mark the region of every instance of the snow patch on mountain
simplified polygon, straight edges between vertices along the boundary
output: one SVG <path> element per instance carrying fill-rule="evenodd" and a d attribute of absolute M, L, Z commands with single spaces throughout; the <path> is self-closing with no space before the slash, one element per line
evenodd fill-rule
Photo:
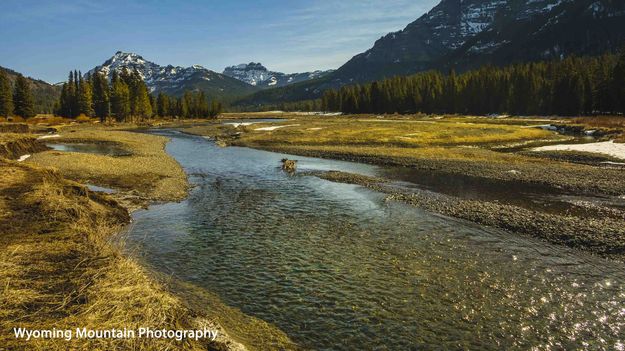
<path fill-rule="evenodd" d="M 224 68 L 223 74 L 230 77 L 240 80 L 254 86 L 263 87 L 278 87 L 321 77 L 333 71 L 315 71 L 311 72 L 287 74 L 280 72 L 270 71 L 260 63 L 251 62 L 247 64 L 240 64 Z"/>
<path fill-rule="evenodd" d="M 113 72 L 121 73 L 125 70 L 130 72 L 137 71 L 146 83 L 150 92 L 183 88 L 185 83 L 193 79 L 208 81 L 218 77 L 219 74 L 200 65 L 194 65 L 190 67 L 171 66 L 173 65 L 162 66 L 144 59 L 143 57 L 137 54 L 119 51 L 101 65 L 96 67 L 88 72 L 87 74 L 101 73 L 111 79 Z"/>

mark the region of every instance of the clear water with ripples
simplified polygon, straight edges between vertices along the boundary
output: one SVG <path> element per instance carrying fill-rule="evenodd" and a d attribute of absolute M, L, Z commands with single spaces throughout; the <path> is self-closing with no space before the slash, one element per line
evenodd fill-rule
<path fill-rule="evenodd" d="M 400 203 L 385 201 L 384 196 L 358 186 L 333 183 L 310 176 L 290 176 L 278 170 L 279 161 L 284 155 L 239 147 L 219 148 L 207 140 L 170 131 L 159 131 L 172 138 L 166 150 L 182 164 L 195 187 L 187 200 L 177 203 L 157 205 L 134 214 L 134 222 L 129 231 L 129 241 L 139 247 L 150 265 L 216 293 L 228 304 L 279 327 L 304 348 L 323 350 L 498 349 L 625 349 L 625 265 L 535 240 L 445 217 L 434 215 Z M 301 169 L 331 169 L 371 175 L 379 174 L 381 170 L 373 166 L 295 156 Z"/>

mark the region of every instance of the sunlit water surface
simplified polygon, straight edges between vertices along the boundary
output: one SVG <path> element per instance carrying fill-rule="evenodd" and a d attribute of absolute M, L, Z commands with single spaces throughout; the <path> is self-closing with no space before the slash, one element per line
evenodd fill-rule
<path fill-rule="evenodd" d="M 395 202 L 386 202 L 382 195 L 357 186 L 333 183 L 309 176 L 289 176 L 278 169 L 279 162 L 285 155 L 236 147 L 220 148 L 205 139 L 168 131 L 159 131 L 172 138 L 166 149 L 185 169 L 195 187 L 187 200 L 180 203 L 158 205 L 135 213 L 128 240 L 143 252 L 148 263 L 158 269 L 215 292 L 227 303 L 279 327 L 303 347 L 322 350 L 499 349 L 625 349 L 625 265 L 508 233 L 432 214 Z M 331 169 L 371 175 L 379 174 L 381 170 L 371 166 L 296 156 L 301 170 Z"/>

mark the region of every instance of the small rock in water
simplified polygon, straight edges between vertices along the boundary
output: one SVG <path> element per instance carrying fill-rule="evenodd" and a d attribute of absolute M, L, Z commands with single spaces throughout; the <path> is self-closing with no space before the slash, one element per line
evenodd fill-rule
<path fill-rule="evenodd" d="M 285 158 L 281 160 L 282 164 L 282 169 L 287 172 L 295 172 L 297 160 L 290 160 Z"/>

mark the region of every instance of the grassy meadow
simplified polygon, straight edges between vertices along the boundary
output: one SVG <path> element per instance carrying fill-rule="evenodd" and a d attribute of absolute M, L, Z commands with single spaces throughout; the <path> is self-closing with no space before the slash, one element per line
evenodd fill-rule
<path fill-rule="evenodd" d="M 110 198 L 91 192 L 81 185 L 64 179 L 60 173 L 49 169 L 8 161 L 0 161 L 3 171 L 0 177 L 0 207 L 2 211 L 0 244 L 0 281 L 3 290 L 0 296 L 0 345 L 9 349 L 19 349 L 24 346 L 24 341 L 15 339 L 12 333 L 12 327 L 43 329 L 63 326 L 71 328 L 82 327 L 97 329 L 126 327 L 135 328 L 146 325 L 193 328 L 207 322 L 190 312 L 181 302 L 153 280 L 137 262 L 124 256 L 111 242 L 129 218 L 126 210 Z M 126 349 L 145 350 L 177 348 L 176 341 L 153 339 L 74 340 L 70 343 L 57 339 L 39 339 L 28 343 L 30 350 L 102 349 Z M 185 348 L 192 350 L 206 349 L 209 345 L 199 342 L 187 342 Z"/>
<path fill-rule="evenodd" d="M 548 124 L 584 126 L 587 121 L 568 119 L 536 118 L 493 118 L 472 116 L 392 115 L 383 116 L 367 115 L 327 116 L 290 113 L 263 114 L 263 118 L 276 117 L 285 121 L 236 126 L 213 123 L 184 127 L 184 132 L 216 138 L 220 144 L 250 147 L 305 156 L 333 158 L 379 164 L 405 166 L 503 180 L 511 180 L 538 183 L 568 190 L 620 195 L 625 193 L 625 184 L 616 180 L 620 178 L 620 170 L 601 168 L 550 159 L 549 155 L 521 153 L 501 152 L 500 148 L 547 143 L 558 143 L 573 138 L 537 127 Z"/>
<path fill-rule="evenodd" d="M 128 200 L 132 199 L 137 204 L 146 205 L 152 201 L 173 201 L 180 200 L 186 196 L 188 184 L 184 172 L 175 160 L 168 156 L 164 150 L 167 138 L 158 136 L 108 129 L 102 126 L 85 125 L 62 128 L 59 133 L 60 137 L 47 140 L 52 143 L 106 143 L 115 145 L 129 151 L 129 156 L 114 157 L 105 155 L 68 152 L 62 152 L 51 150 L 35 154 L 27 161 L 38 165 L 57 169 L 67 178 L 84 183 L 113 188 L 119 191 L 118 197 Z"/>

